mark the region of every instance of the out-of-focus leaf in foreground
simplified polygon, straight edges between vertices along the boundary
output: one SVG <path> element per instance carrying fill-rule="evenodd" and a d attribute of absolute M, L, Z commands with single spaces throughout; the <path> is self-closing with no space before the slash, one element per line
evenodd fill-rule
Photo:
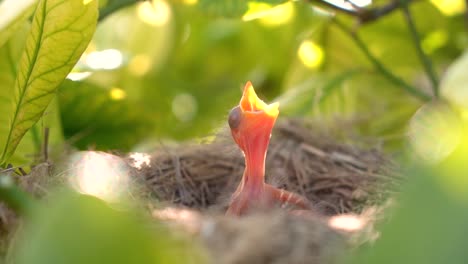
<path fill-rule="evenodd" d="M 0 162 L 2 164 L 8 161 L 24 135 L 42 116 L 53 97 L 57 88 L 75 64 L 88 44 L 94 32 L 98 14 L 97 1 L 72 0 L 68 1 L 58 0 L 41 0 L 38 4 L 32 23 L 31 29 L 19 64 L 14 89 L 13 114 L 10 119 L 8 135 Z"/>
<path fill-rule="evenodd" d="M 12 34 L 17 32 L 16 31 L 20 28 L 22 24 L 32 13 L 37 2 L 37 0 L 5 0 L 0 2 L 0 47 L 2 47 Z"/>
<path fill-rule="evenodd" d="M 445 263 L 458 264 L 467 263 L 468 255 L 466 248 L 468 241 L 468 230 L 466 226 L 468 218 L 468 137 L 465 128 L 465 135 L 455 151 L 446 160 L 435 167 L 422 168 L 411 170 L 406 174 L 409 180 L 398 200 L 398 205 L 391 218 L 382 228 L 381 237 L 376 243 L 365 248 L 354 258 L 346 263 L 358 263 L 362 264 L 379 263 L 393 263 L 434 264 Z"/>
<path fill-rule="evenodd" d="M 200 255 L 198 255 L 187 241 L 177 240 L 171 236 L 168 230 L 158 223 L 152 224 L 142 217 L 138 217 L 138 213 L 128 209 L 114 209 L 104 202 L 94 197 L 70 192 L 64 192 L 50 196 L 48 202 L 37 208 L 36 212 L 21 232 L 13 256 L 15 263 L 21 264 L 30 263 L 42 264 L 49 263 L 66 263 L 70 264 L 79 263 L 169 263 L 202 263 Z"/>
<path fill-rule="evenodd" d="M 468 260 L 468 254 L 466 247 L 468 241 L 466 224 L 468 220 L 468 191 L 465 184 L 464 195 L 465 199 L 461 199 L 449 188 L 440 182 L 447 181 L 446 177 L 454 177 L 463 175 L 448 175 L 444 173 L 434 173 L 429 170 L 413 170 L 408 175 L 411 179 L 400 198 L 398 207 L 391 219 L 382 229 L 381 238 L 374 244 L 362 250 L 357 256 L 347 263 L 358 263 L 362 264 L 379 263 L 398 263 L 429 264 L 449 263 L 453 264 L 464 263 Z M 465 170 L 463 177 L 467 177 L 468 171 Z"/>

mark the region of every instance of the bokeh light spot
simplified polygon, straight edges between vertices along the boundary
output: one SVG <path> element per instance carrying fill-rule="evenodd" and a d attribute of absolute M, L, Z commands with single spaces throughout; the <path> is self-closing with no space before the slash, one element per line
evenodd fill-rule
<path fill-rule="evenodd" d="M 138 169 L 140 169 L 144 166 L 146 166 L 150 167 L 150 160 L 151 156 L 147 154 L 143 153 L 136 152 L 129 155 L 131 156 L 129 156 L 133 161 L 132 166 Z"/>
<path fill-rule="evenodd" d="M 109 94 L 112 100 L 121 100 L 125 98 L 126 96 L 126 92 L 120 88 L 114 87 L 110 89 Z"/>
<path fill-rule="evenodd" d="M 97 70 L 102 69 L 106 70 L 110 70 L 115 69 L 121 66 L 123 62 L 123 58 L 122 54 L 119 50 L 113 49 L 106 49 L 108 50 L 96 51 L 92 52 L 87 55 L 85 61 L 88 67 Z"/>
<path fill-rule="evenodd" d="M 102 152 L 88 151 L 79 152 L 72 156 L 70 166 L 71 175 L 70 180 L 71 185 L 80 193 L 91 195 L 110 202 L 118 200 L 129 188 L 129 170 L 125 162 L 119 157 Z"/>
<path fill-rule="evenodd" d="M 190 94 L 186 93 L 181 93 L 176 96 L 173 100 L 172 105 L 172 109 L 173 113 L 176 117 L 178 119 L 183 122 L 187 122 L 192 120 L 195 116 L 197 111 L 198 106 L 195 97 Z"/>
<path fill-rule="evenodd" d="M 424 105 L 417 111 L 410 121 L 408 133 L 412 150 L 424 161 L 430 163 L 436 163 L 442 160 L 452 153 L 459 143 L 460 141 L 462 131 L 461 120 L 457 113 L 447 104 L 447 103 L 435 101 Z"/>
<path fill-rule="evenodd" d="M 142 76 L 146 74 L 151 68 L 151 59 L 148 55 L 144 54 L 140 54 L 133 57 L 128 66 L 128 69 L 133 75 L 138 76 Z"/>
<path fill-rule="evenodd" d="M 78 81 L 83 80 L 90 76 L 93 73 L 86 71 L 84 72 L 72 72 L 67 75 L 67 79 L 74 81 Z"/>
<path fill-rule="evenodd" d="M 155 26 L 160 26 L 164 25 L 169 22 L 171 15 L 171 11 L 169 5 L 165 1 L 161 0 L 154 0 L 150 2 L 149 1 L 145 1 L 139 4 L 137 8 L 137 14 L 140 19 L 144 22 L 150 25 Z"/>
<path fill-rule="evenodd" d="M 365 226 L 365 222 L 357 216 L 355 215 L 348 214 L 344 214 L 342 215 L 337 215 L 330 218 L 328 222 L 328 225 L 333 228 L 336 229 L 349 232 L 355 232 L 360 230 Z"/>
<path fill-rule="evenodd" d="M 429 54 L 433 53 L 436 50 L 442 47 L 446 44 L 448 40 L 448 33 L 442 30 L 437 30 L 432 32 L 431 32 L 423 39 L 422 43 L 422 47 L 425 52 Z"/>
<path fill-rule="evenodd" d="M 306 67 L 314 69 L 318 67 L 322 64 L 324 58 L 324 54 L 323 50 L 319 45 L 312 41 L 308 40 L 301 42 L 301 44 L 297 52 L 298 57 L 300 60 Z"/>
<path fill-rule="evenodd" d="M 198 3 L 198 0 L 183 0 L 183 3 L 187 5 L 194 5 Z"/>
<path fill-rule="evenodd" d="M 281 25 L 286 24 L 291 21 L 294 16 L 294 7 L 292 2 L 288 2 L 280 5 L 273 6 L 266 3 L 252 2 L 248 2 L 248 10 L 242 18 L 244 21 L 248 21 L 256 19 L 263 25 L 268 26 L 277 26 Z"/>
<path fill-rule="evenodd" d="M 465 9 L 465 5 L 464 0 L 431 0 L 431 1 L 444 15 L 451 16 L 463 13 Z"/>

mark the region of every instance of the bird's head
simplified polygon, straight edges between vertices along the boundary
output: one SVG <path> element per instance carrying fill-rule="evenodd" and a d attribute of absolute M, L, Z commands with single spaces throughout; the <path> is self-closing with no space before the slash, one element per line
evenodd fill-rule
<path fill-rule="evenodd" d="M 265 155 L 268 145 L 272 129 L 279 113 L 279 103 L 267 104 L 258 98 L 251 83 L 247 82 L 244 88 L 243 95 L 238 106 L 234 107 L 230 112 L 228 121 L 234 140 L 246 156 L 254 156 L 258 158 Z"/>

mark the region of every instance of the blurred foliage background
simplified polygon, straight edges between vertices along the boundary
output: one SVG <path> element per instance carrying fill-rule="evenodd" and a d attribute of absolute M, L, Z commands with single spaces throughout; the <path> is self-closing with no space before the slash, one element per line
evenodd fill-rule
<path fill-rule="evenodd" d="M 19 166 L 31 165 L 44 150 L 44 138 L 48 138 L 53 155 L 63 155 L 64 141 L 80 149 L 132 151 L 147 150 L 161 140 L 181 141 L 211 136 L 225 124 L 228 111 L 238 102 L 243 84 L 250 79 L 263 99 L 280 102 L 281 117 L 299 117 L 317 121 L 320 126 L 346 130 L 347 134 L 379 139 L 390 153 L 404 153 L 407 182 L 398 198 L 400 202 L 389 221 L 382 224 L 382 238 L 367 246 L 343 262 L 363 263 L 467 263 L 466 244 L 467 199 L 468 95 L 466 70 L 468 66 L 468 22 L 465 0 L 384 0 L 366 1 L 196 0 L 99 0 L 100 15 L 95 34 L 81 58 L 57 91 L 57 95 L 32 128 L 18 126 L 28 131 L 13 156 L 0 160 Z M 89 252 L 95 264 L 104 262 L 187 263 L 179 257 L 181 252 L 195 263 L 203 263 L 204 257 L 192 244 L 173 239 L 164 228 L 139 215 L 140 211 L 132 207 L 106 203 L 95 198 L 67 191 L 59 193 L 46 204 L 18 199 L 13 182 L 5 169 L 0 179 L 0 196 L 28 218 L 23 230 L 19 230 L 19 246 L 9 251 L 10 257 L 21 263 L 83 263 L 88 259 L 80 253 Z M 14 9 L 21 18 L 6 26 L 0 24 L 0 112 L 8 113 L 18 71 L 23 65 L 18 65 L 27 35 L 35 25 L 28 19 L 34 8 Z M 121 173 L 110 154 L 85 153 L 80 159 L 97 161 L 106 170 L 101 176 Z M 10 116 L 0 113 L 0 145 L 9 132 Z M 9 14 L 4 8 L 15 1 L 0 0 L 0 14 Z M 34 0 L 24 0 L 19 3 L 34 6 Z M 71 168 L 64 177 L 74 178 Z M 126 182 L 117 181 L 113 184 L 126 187 Z M 113 192 L 112 186 L 103 185 L 104 189 Z"/>
<path fill-rule="evenodd" d="M 179 140 L 208 136 L 224 123 L 227 113 L 238 101 L 242 84 L 248 80 L 252 81 L 262 97 L 269 101 L 280 100 L 282 116 L 308 117 L 320 120 L 326 125 L 341 121 L 352 121 L 351 132 L 382 138 L 387 146 L 393 148 L 401 146 L 407 121 L 423 102 L 383 76 L 369 61 L 350 36 L 333 22 L 333 16 L 326 7 L 319 8 L 306 2 L 286 2 L 276 6 L 274 2 L 220 1 L 199 1 L 194 0 L 168 1 L 141 2 L 113 13 L 100 22 L 93 40 L 72 74 L 59 90 L 58 99 L 64 137 L 83 149 L 88 148 L 130 150 L 159 138 Z M 383 64 L 409 83 L 430 94 L 430 82 L 417 55 L 411 34 L 401 12 L 397 11 L 369 23 L 358 25 L 354 18 L 338 13 L 342 23 L 358 33 L 365 45 Z M 441 76 L 446 68 L 467 46 L 466 23 L 462 1 L 415 1 L 410 7 L 426 54 L 431 57 L 437 75 Z M 380 6 L 387 1 L 375 1 L 371 6 Z M 101 0 L 101 8 L 106 9 L 106 3 Z"/>

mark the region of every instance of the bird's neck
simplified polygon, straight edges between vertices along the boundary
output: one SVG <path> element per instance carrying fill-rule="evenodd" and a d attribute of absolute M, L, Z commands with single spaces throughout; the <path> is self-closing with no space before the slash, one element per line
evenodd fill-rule
<path fill-rule="evenodd" d="M 259 147 L 253 148 L 248 151 L 244 152 L 245 156 L 245 165 L 246 165 L 242 181 L 243 188 L 245 188 L 254 192 L 262 192 L 264 184 L 265 168 L 265 163 L 267 143 L 265 147 Z"/>

